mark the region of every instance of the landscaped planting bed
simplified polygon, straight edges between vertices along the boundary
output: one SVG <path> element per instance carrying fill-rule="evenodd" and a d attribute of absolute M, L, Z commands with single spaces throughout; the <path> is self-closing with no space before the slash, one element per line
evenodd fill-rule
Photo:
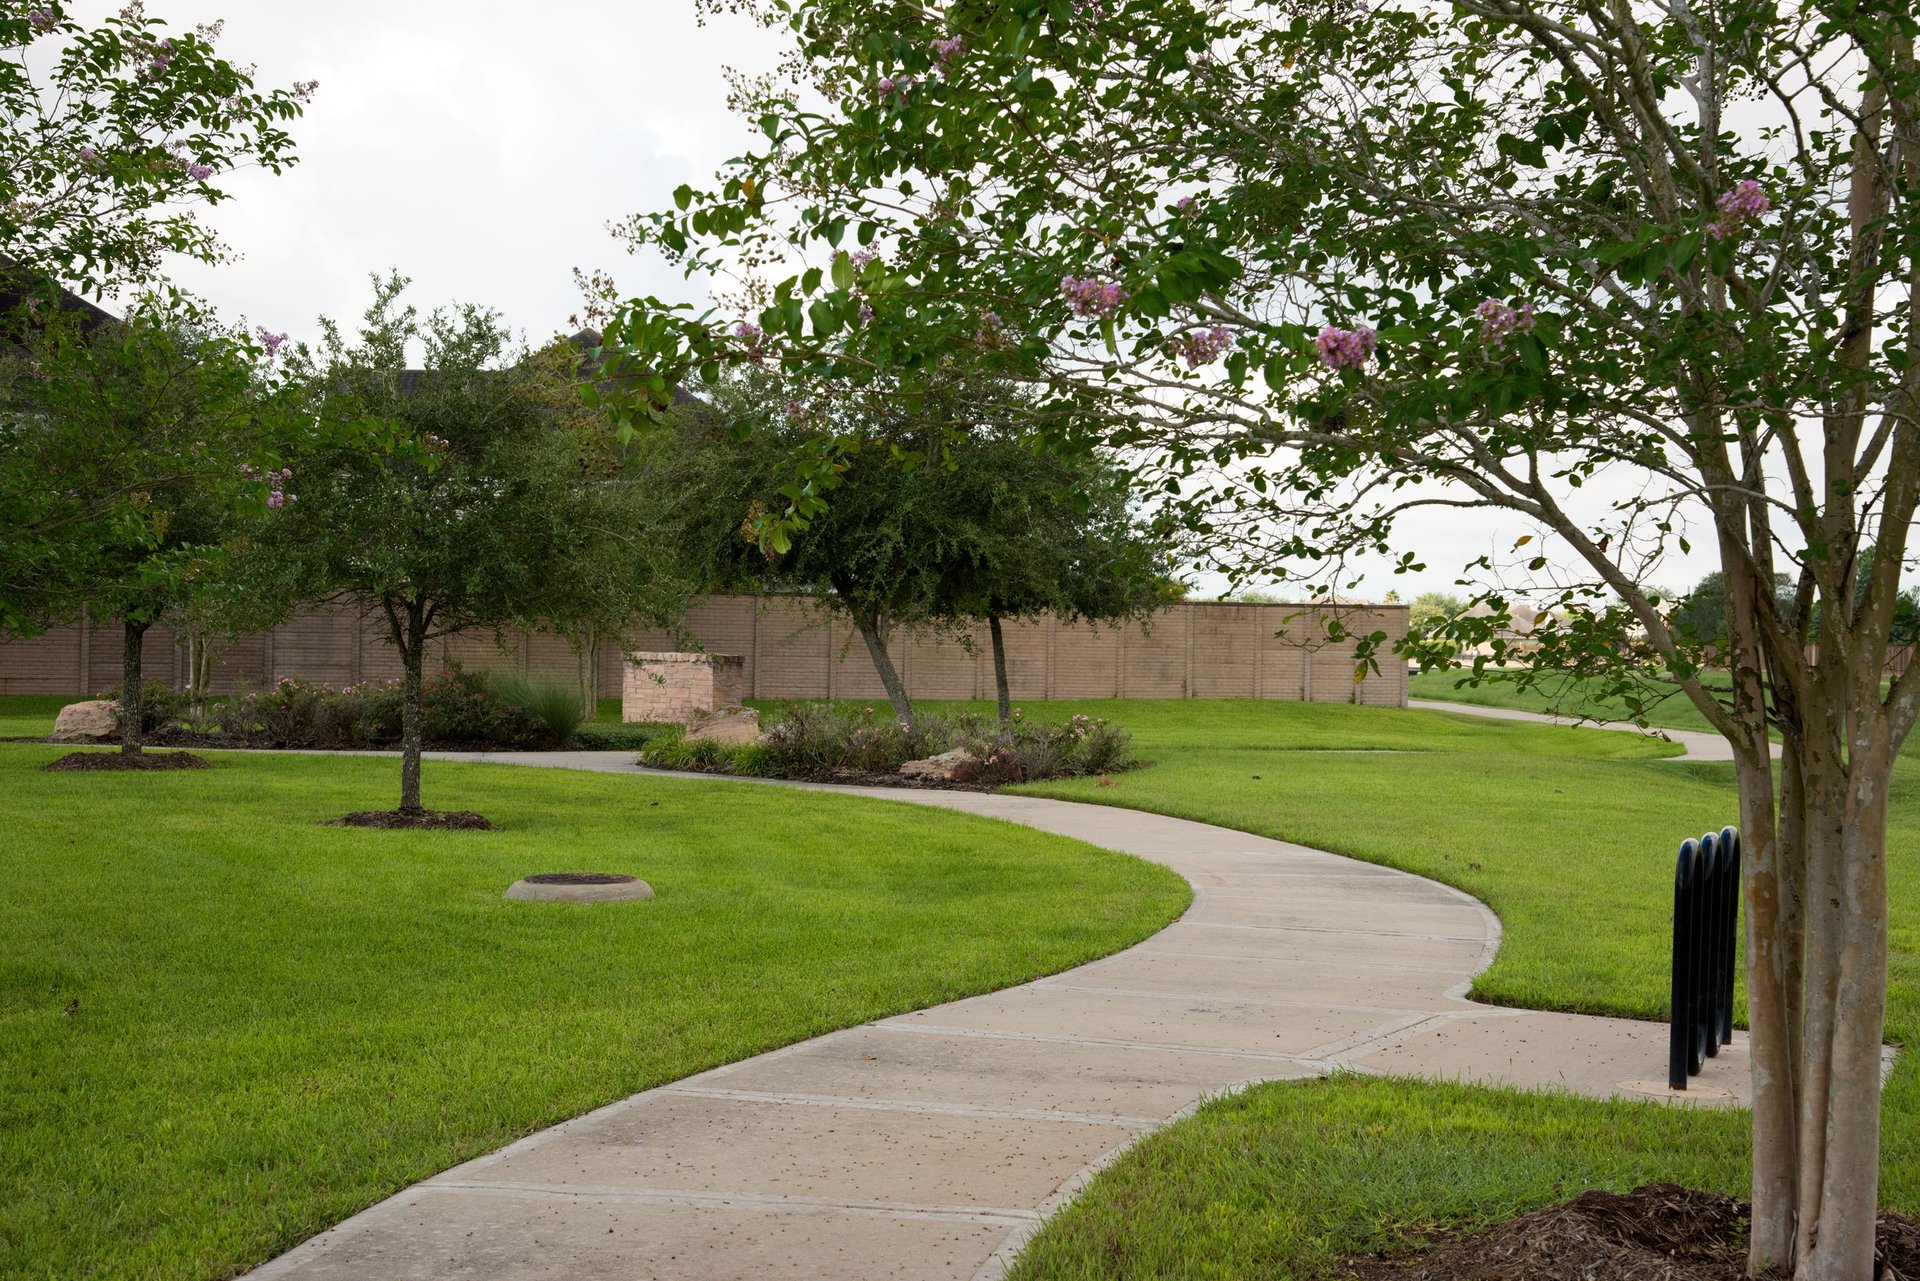
<path fill-rule="evenodd" d="M 1056 720 L 1030 717 L 1017 708 L 1007 724 L 971 708 L 921 709 L 907 725 L 897 721 L 886 707 L 862 703 L 807 702 L 769 705 L 762 715 L 765 728 L 761 741 L 735 746 L 685 738 L 669 731 L 643 747 L 640 760 L 651 767 L 811 781 L 873 785 L 955 787 L 988 790 L 1005 784 L 1055 778 L 1105 776 L 1137 766 L 1129 733 L 1107 717 L 1070 712 Z M 937 759 L 937 767 L 916 772 L 910 763 Z"/>

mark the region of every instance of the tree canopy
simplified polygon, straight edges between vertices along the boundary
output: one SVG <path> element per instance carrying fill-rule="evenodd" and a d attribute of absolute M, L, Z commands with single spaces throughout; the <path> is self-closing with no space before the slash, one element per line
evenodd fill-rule
<path fill-rule="evenodd" d="M 1912 15 L 1833 2 L 1587 6 L 1570 0 L 1453 0 L 1426 7 L 1177 0 L 770 0 L 757 8 L 794 35 L 802 83 L 749 85 L 741 103 L 768 141 L 626 230 L 699 269 L 747 276 L 748 330 L 642 298 L 608 332 L 644 372 L 642 413 L 680 376 L 735 359 L 783 360 L 808 379 L 860 382 L 973 348 L 1110 444 L 1153 459 L 1171 507 L 1232 572 L 1329 571 L 1360 550 L 1422 562 L 1395 544 L 1396 521 L 1411 509 L 1470 509 L 1505 519 L 1509 550 L 1468 566 L 1489 609 L 1453 625 L 1463 643 L 1497 636 L 1523 588 L 1547 609 L 1524 658 L 1544 670 L 1668 674 L 1733 747 L 1741 791 L 1756 1095 L 1752 1268 L 1851 1281 L 1872 1271 L 1886 930 L 1885 799 L 1892 759 L 1920 713 L 1920 669 L 1881 683 L 1920 484 L 1920 296 L 1911 287 L 1920 236 L 1909 197 L 1920 132 Z M 1704 678 L 1705 645 L 1671 628 L 1651 585 L 1667 553 L 1698 540 L 1718 552 L 1733 617 L 1725 680 Z M 825 494 L 828 469 L 813 468 L 767 524 L 779 527 Z M 1795 586 L 1791 612 L 1772 593 L 1778 572 Z M 1785 748 L 1778 781 L 1768 760 L 1771 733 Z"/>
<path fill-rule="evenodd" d="M 222 183 L 236 168 L 254 164 L 276 173 L 294 163 L 293 142 L 283 126 L 297 118 L 317 87 L 312 81 L 273 91 L 257 88 L 252 70 L 218 54 L 219 21 L 174 33 L 133 0 L 92 28 L 79 23 L 63 0 L 10 4 L 0 19 L 0 112 L 5 118 L 0 165 L 0 237 L 7 269 L 35 289 L 44 281 L 66 282 L 96 296 L 125 283 L 151 283 L 168 252 L 214 261 L 224 253 L 201 211 L 227 198 Z"/>
<path fill-rule="evenodd" d="M 422 315 L 400 300 L 408 281 L 398 275 L 375 279 L 374 299 L 354 336 L 325 321 L 323 346 L 307 365 L 330 437 L 294 467 L 299 494 L 263 542 L 258 561 L 274 592 L 311 599 L 349 598 L 378 606 L 404 667 L 402 813 L 420 814 L 421 677 L 428 643 L 460 632 L 547 628 L 584 641 L 672 611 L 670 580 L 652 572 L 660 551 L 648 535 L 639 492 L 622 470 L 617 443 L 604 417 L 583 407 L 581 353 L 564 341 L 537 351 L 519 350 L 493 311 L 469 304 Z M 411 349 L 424 351 L 424 368 L 406 369 Z"/>

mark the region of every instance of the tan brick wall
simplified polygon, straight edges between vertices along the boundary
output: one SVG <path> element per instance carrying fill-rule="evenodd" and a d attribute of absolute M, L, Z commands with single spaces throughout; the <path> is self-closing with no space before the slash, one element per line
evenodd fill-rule
<path fill-rule="evenodd" d="M 1334 613 L 1348 633 L 1386 632 L 1390 642 L 1406 635 L 1407 610 L 1400 606 L 1247 605 L 1194 602 L 1173 604 L 1144 626 L 1097 627 L 1049 618 L 1006 622 L 1009 680 L 1014 698 L 1253 698 L 1404 706 L 1407 695 L 1405 665 L 1383 653 L 1380 673 L 1354 681 L 1354 643 L 1327 641 L 1327 622 Z M 742 696 L 748 698 L 879 698 L 884 695 L 859 634 L 805 598 L 718 596 L 699 601 L 685 619 L 684 637 L 651 630 L 629 638 L 630 653 L 681 651 L 692 641 L 709 653 L 738 655 Z M 380 611 L 337 607 L 307 612 L 269 633 L 220 644 L 214 690 L 256 688 L 288 675 L 340 684 L 397 677 L 401 670 Z M 117 626 L 60 629 L 33 640 L 0 642 L 0 694 L 88 695 L 118 681 L 121 643 Z M 552 634 L 471 634 L 438 643 L 432 659 L 453 658 L 472 668 L 511 669 L 531 677 L 591 684 L 600 698 L 623 697 L 626 666 L 614 645 L 602 644 L 589 653 Z M 921 698 L 991 698 L 993 691 L 991 652 L 985 627 L 960 635 L 895 635 L 890 648 L 912 695 Z M 145 658 L 150 675 L 180 684 L 187 673 L 186 655 L 170 631 L 156 627 L 147 638 Z"/>
<path fill-rule="evenodd" d="M 689 724 L 707 714 L 739 706 L 746 694 L 745 657 L 735 654 L 675 652 L 635 652 L 628 655 L 623 671 L 622 718 L 624 722 L 641 722 Z"/>

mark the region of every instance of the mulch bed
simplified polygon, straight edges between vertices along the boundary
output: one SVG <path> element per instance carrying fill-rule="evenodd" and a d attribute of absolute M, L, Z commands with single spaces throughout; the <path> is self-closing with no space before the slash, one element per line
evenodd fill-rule
<path fill-rule="evenodd" d="M 733 778 L 760 779 L 855 786 L 880 787 L 914 790 L 943 790 L 988 793 L 996 791 L 1000 785 L 992 783 L 945 781 L 916 776 L 823 767 L 809 770 L 800 770 L 774 775 L 742 774 L 723 767 L 688 765 L 677 767 L 647 766 L 664 772 L 697 773 Z"/>
<path fill-rule="evenodd" d="M 1346 1272 L 1360 1281 L 1636 1281 L 1744 1281 L 1750 1206 L 1734 1198 L 1664 1183 L 1644 1186 L 1624 1195 L 1592 1190 L 1566 1203 L 1537 1210 L 1477 1232 L 1445 1238 L 1432 1247 L 1413 1254 L 1348 1260 Z M 1878 1277 L 1920 1278 L 1920 1224 L 1900 1214 L 1880 1215 Z"/>
<path fill-rule="evenodd" d="M 479 813 L 467 811 L 423 811 L 378 810 L 352 813 L 326 823 L 333 826 L 407 830 L 499 830 Z"/>
<path fill-rule="evenodd" d="M 108 751 L 72 752 L 45 765 L 41 769 L 50 772 L 88 771 L 159 771 L 213 768 L 205 758 L 186 752 L 144 752 L 128 755 L 116 749 Z"/>

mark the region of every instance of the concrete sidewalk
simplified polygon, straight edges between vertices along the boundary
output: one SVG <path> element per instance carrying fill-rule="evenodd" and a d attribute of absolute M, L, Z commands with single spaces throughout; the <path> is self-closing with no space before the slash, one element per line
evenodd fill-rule
<path fill-rule="evenodd" d="M 1468 715 L 1490 719 L 1529 722 L 1636 734 L 1671 741 L 1684 748 L 1681 754 L 1663 759 L 1680 762 L 1732 762 L 1734 758 L 1732 748 L 1725 738 L 1714 732 L 1659 728 L 1644 730 L 1631 723 L 1582 721 L 1575 718 L 1520 710 L 1446 701 L 1410 700 L 1408 706 L 1413 709 Z M 1771 755 L 1777 760 L 1781 752 L 1780 743 L 1771 744 Z"/>
<path fill-rule="evenodd" d="M 1338 1069 L 1565 1089 L 1587 1095 L 1664 1098 L 1665 1025 L 1487 1007 L 1463 997 L 1499 944 L 1498 920 L 1470 896 L 1426 879 L 1237 831 L 1119 808 L 995 794 L 842 788 L 834 790 L 994 817 L 1138 855 L 1172 867 L 1195 886 L 1194 904 L 1182 919 L 1128 951 L 1031 984 L 845 1030 L 644 1092 L 423 1181 L 248 1275 L 304 1281 L 567 1278 L 996 1278 L 1047 1213 L 1136 1137 L 1189 1111 L 1205 1096 L 1251 1082 L 1311 1076 Z M 1744 1033 L 1687 1092 L 1692 1102 L 1736 1103 L 1748 1090 Z M 439 757 L 641 774 L 628 752 Z"/>

